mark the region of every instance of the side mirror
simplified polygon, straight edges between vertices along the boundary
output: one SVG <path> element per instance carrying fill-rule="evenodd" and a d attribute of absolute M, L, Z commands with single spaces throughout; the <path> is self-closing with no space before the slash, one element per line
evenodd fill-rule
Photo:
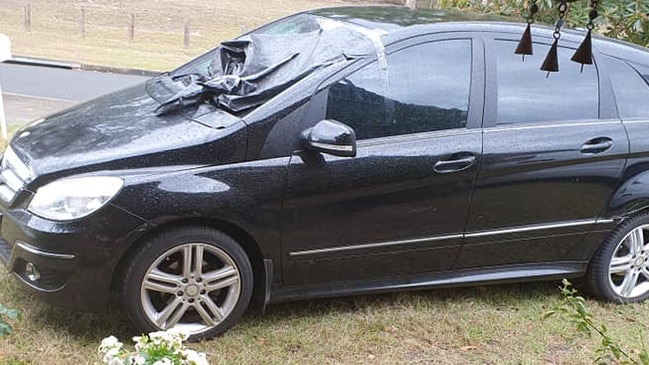
<path fill-rule="evenodd" d="M 333 120 L 322 120 L 313 127 L 304 130 L 301 134 L 301 144 L 307 150 L 320 152 L 343 157 L 356 157 L 356 139 L 354 130 L 348 126 L 340 122 Z"/>

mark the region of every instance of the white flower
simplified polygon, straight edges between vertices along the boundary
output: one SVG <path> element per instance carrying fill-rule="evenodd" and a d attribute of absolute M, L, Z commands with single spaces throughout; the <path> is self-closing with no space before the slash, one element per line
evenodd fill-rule
<path fill-rule="evenodd" d="M 209 365 L 205 354 L 203 353 L 199 353 L 195 351 L 190 349 L 186 349 L 186 350 L 181 351 L 181 353 L 186 360 L 188 365 Z"/>
<path fill-rule="evenodd" d="M 169 335 L 164 331 L 155 331 L 157 332 L 153 332 L 149 333 L 148 337 L 152 340 L 158 339 L 161 340 L 165 340 L 169 338 Z"/>
<path fill-rule="evenodd" d="M 167 358 L 163 358 L 163 359 L 157 361 L 152 364 L 154 365 L 173 365 L 171 361 Z"/>
<path fill-rule="evenodd" d="M 115 347 L 109 348 L 106 352 L 105 350 L 105 354 L 102 359 L 105 364 L 112 364 L 112 360 L 113 360 L 118 357 L 120 350 L 121 345 L 120 347 Z"/>
<path fill-rule="evenodd" d="M 178 328 L 179 327 L 175 327 L 168 330 L 167 333 L 173 337 L 175 337 L 181 340 L 182 341 L 184 341 L 188 339 L 190 335 L 190 332 L 184 329 Z"/>
<path fill-rule="evenodd" d="M 141 354 L 137 353 L 134 354 L 129 357 L 130 363 L 130 365 L 143 365 L 146 363 L 146 359 Z"/>
<path fill-rule="evenodd" d="M 206 355 L 189 349 L 185 349 L 182 342 L 190 337 L 189 332 L 178 329 L 169 329 L 171 330 L 153 332 L 147 335 L 138 336 L 132 337 L 135 344 L 135 351 L 128 356 L 122 349 L 123 344 L 118 339 L 113 336 L 108 337 L 103 340 L 99 348 L 99 352 L 104 355 L 102 360 L 104 364 L 111 365 L 173 365 L 174 363 L 168 356 L 180 360 L 180 364 L 187 365 L 209 365 Z M 147 361 L 145 354 L 153 349 L 162 359 L 158 360 L 151 364 Z"/>
<path fill-rule="evenodd" d="M 99 351 L 100 353 L 104 353 L 111 349 L 117 349 L 118 351 L 122 348 L 123 344 L 115 337 L 114 336 L 110 336 L 103 339 L 99 347 Z"/>
<path fill-rule="evenodd" d="M 123 361 L 121 359 L 117 358 L 112 358 L 108 364 L 109 365 L 125 365 Z"/>

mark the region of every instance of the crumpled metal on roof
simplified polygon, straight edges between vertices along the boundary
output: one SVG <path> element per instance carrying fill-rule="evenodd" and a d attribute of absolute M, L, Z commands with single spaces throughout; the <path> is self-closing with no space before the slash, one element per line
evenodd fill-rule
<path fill-rule="evenodd" d="M 182 82 L 183 88 L 160 105 L 155 112 L 161 114 L 176 110 L 198 103 L 211 102 L 218 107 L 236 113 L 258 106 L 313 72 L 339 62 L 343 62 L 373 53 L 381 58 L 385 55 L 378 35 L 368 30 L 361 30 L 325 19 L 317 30 L 295 34 L 249 34 L 234 40 L 223 42 L 214 52 L 210 65 L 204 74 L 193 74 L 173 76 L 176 82 Z"/>

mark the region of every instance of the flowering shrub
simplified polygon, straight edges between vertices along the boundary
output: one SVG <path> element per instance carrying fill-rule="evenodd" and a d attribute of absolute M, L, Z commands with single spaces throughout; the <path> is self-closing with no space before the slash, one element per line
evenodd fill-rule
<path fill-rule="evenodd" d="M 184 347 L 183 342 L 190 336 L 186 333 L 172 329 L 167 331 L 154 332 L 147 335 L 133 337 L 135 344 L 135 352 L 130 352 L 123 350 L 123 344 L 116 337 L 112 336 L 103 339 L 99 348 L 99 352 L 102 357 L 102 363 L 109 365 L 208 365 L 206 355 Z"/>

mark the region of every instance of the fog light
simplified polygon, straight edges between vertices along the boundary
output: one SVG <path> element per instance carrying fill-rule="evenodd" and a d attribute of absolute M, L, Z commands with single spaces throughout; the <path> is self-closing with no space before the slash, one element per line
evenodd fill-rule
<path fill-rule="evenodd" d="M 26 264 L 25 270 L 25 274 L 28 279 L 33 282 L 34 282 L 38 281 L 41 277 L 41 275 L 38 269 L 35 264 L 34 264 L 30 262 Z"/>

